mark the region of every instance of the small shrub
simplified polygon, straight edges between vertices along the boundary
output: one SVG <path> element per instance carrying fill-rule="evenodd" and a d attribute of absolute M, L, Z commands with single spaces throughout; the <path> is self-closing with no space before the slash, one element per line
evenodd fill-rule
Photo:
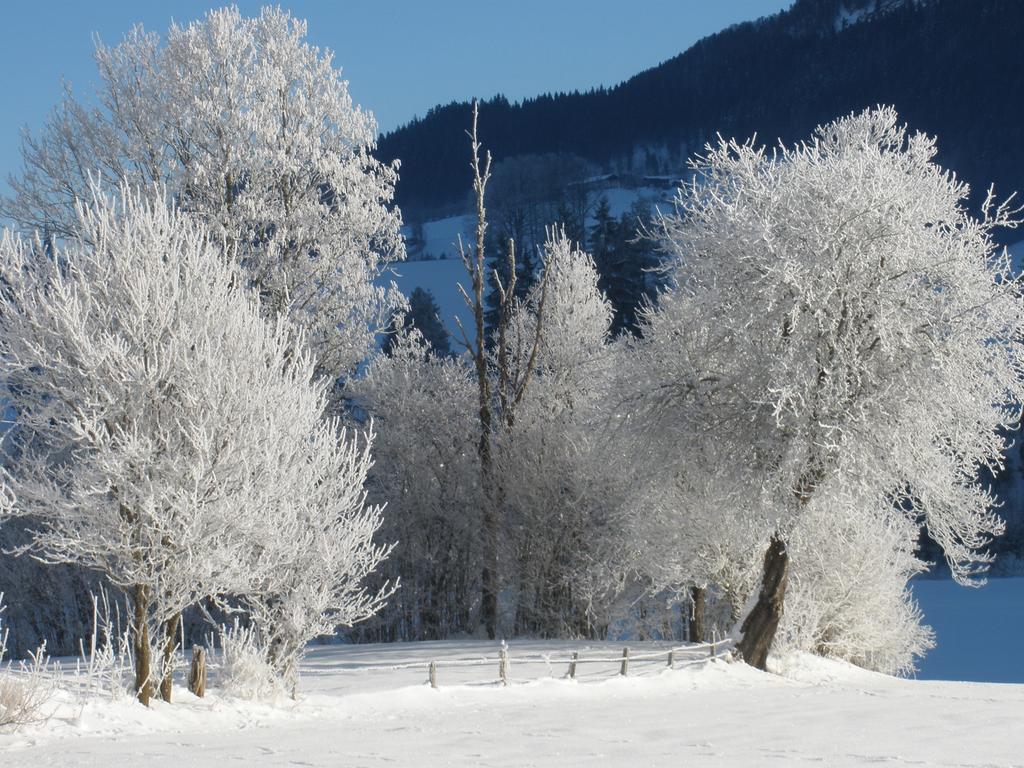
<path fill-rule="evenodd" d="M 248 700 L 262 700 L 275 699 L 285 694 L 285 684 L 270 662 L 266 644 L 255 626 L 243 626 L 236 618 L 231 626 L 222 625 L 216 639 L 221 651 L 216 680 L 222 692 L 226 695 Z"/>
<path fill-rule="evenodd" d="M 3 593 L 0 593 L 0 731 L 13 731 L 25 726 L 46 720 L 50 716 L 43 712 L 56 687 L 56 677 L 45 652 L 45 643 L 33 654 L 28 662 L 21 662 L 17 668 L 3 666 L 8 638 L 8 633 L 2 622 L 3 604 Z"/>
<path fill-rule="evenodd" d="M 133 648 L 130 625 L 122 628 L 120 601 L 112 604 L 105 590 L 99 596 L 93 595 L 93 629 L 87 649 L 83 641 L 79 642 L 80 656 L 76 670 L 76 677 L 80 693 L 86 696 L 106 694 L 114 701 L 133 695 Z"/>

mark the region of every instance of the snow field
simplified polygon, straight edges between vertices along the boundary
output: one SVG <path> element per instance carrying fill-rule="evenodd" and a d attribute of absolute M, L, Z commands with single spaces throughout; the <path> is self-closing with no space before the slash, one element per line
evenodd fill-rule
<path fill-rule="evenodd" d="M 468 308 L 458 289 L 459 282 L 469 291 L 472 283 L 460 258 L 442 260 L 402 262 L 392 265 L 391 271 L 382 276 L 379 281 L 385 284 L 393 280 L 407 299 L 417 287 L 431 291 L 440 309 L 439 317 L 451 337 L 452 349 L 462 351 L 457 342 L 461 339 L 456 318 L 462 323 L 467 333 L 472 334 L 474 330 L 472 313 Z"/>
<path fill-rule="evenodd" d="M 16 735 L 0 736 L 0 761 L 4 766 L 181 765 L 441 766 L 446 765 L 513 766 L 637 765 L 656 766 L 866 765 L 880 762 L 927 765 L 1013 766 L 1022 764 L 1019 724 L 1024 712 L 1024 687 L 901 680 L 802 654 L 774 660 L 775 675 L 761 673 L 744 665 L 713 661 L 669 672 L 662 663 L 632 664 L 629 677 L 619 677 L 614 663 L 578 681 L 563 680 L 564 665 L 516 664 L 517 655 L 607 655 L 622 651 L 620 644 L 555 641 L 514 642 L 510 647 L 513 684 L 505 689 L 496 682 L 497 668 L 441 667 L 437 691 L 425 683 L 428 662 L 496 656 L 496 644 L 472 641 L 319 647 L 312 650 L 303 667 L 303 695 L 298 703 L 261 704 L 220 698 L 215 691 L 203 701 L 177 689 L 173 706 L 156 702 L 148 712 L 130 700 L 61 704 L 50 722 Z M 410 664 L 419 668 L 359 673 L 361 666 Z M 634 653 L 664 649 L 661 644 L 635 644 Z"/>

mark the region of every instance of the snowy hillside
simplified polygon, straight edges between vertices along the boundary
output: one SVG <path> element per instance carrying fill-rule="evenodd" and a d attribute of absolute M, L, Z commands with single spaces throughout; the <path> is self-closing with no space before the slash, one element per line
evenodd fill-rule
<path fill-rule="evenodd" d="M 410 243 L 414 258 L 447 259 L 459 259 L 458 240 L 460 236 L 467 247 L 473 243 L 475 220 L 467 215 L 457 215 L 424 222 L 421 228 L 422 242 Z M 643 186 L 630 187 L 622 186 L 602 186 L 600 177 L 587 181 L 595 185 L 588 193 L 590 212 L 587 222 L 588 227 L 594 225 L 593 212 L 599 199 L 604 196 L 608 201 L 610 215 L 616 218 L 628 212 L 636 203 L 649 203 L 653 205 L 663 205 L 669 202 L 674 194 L 672 188 Z M 410 236 L 411 232 L 407 227 L 406 234 Z"/>
<path fill-rule="evenodd" d="M 460 338 L 456 318 L 472 333 L 472 314 L 468 311 L 456 284 L 460 283 L 469 289 L 470 281 L 459 256 L 458 243 L 460 236 L 467 247 L 471 247 L 474 236 L 474 220 L 468 215 L 456 215 L 423 223 L 420 230 L 421 240 L 410 241 L 410 260 L 393 266 L 392 271 L 382 276 L 379 282 L 386 283 L 393 279 L 407 298 L 417 287 L 431 291 L 441 310 L 440 317 L 456 346 Z M 594 225 L 593 213 L 601 197 L 608 199 L 610 216 L 617 218 L 628 214 L 640 203 L 667 210 L 671 207 L 673 191 L 667 188 L 646 187 L 598 186 L 588 193 L 590 213 L 585 224 L 588 229 Z M 412 233 L 407 227 L 406 236 Z"/>
<path fill-rule="evenodd" d="M 180 690 L 173 708 L 157 702 L 150 712 L 131 702 L 94 701 L 80 709 L 62 708 L 47 725 L 13 736 L 0 736 L 0 760 L 4 766 L 223 766 L 227 765 L 400 766 L 486 765 L 491 766 L 745 766 L 815 764 L 850 766 L 879 763 L 1007 766 L 1020 764 L 1019 722 L 1024 712 L 1024 687 L 898 680 L 808 656 L 792 656 L 775 665 L 781 676 L 762 673 L 743 665 L 715 662 L 668 672 L 660 662 L 619 678 L 613 664 L 586 681 L 566 681 L 564 666 L 516 666 L 516 653 L 566 653 L 573 645 L 562 642 L 512 644 L 512 686 L 504 689 L 494 679 L 496 672 L 475 667 L 440 669 L 440 689 L 433 690 L 424 682 L 429 659 L 495 655 L 494 643 L 449 642 L 320 648 L 304 664 L 305 696 L 298 704 L 265 705 L 220 699 L 215 692 L 201 701 Z M 414 670 L 358 671 L 369 664 L 396 665 L 412 661 L 420 663 Z"/>
<path fill-rule="evenodd" d="M 473 243 L 474 222 L 470 217 L 462 215 L 456 215 L 437 220 L 425 222 L 422 227 L 423 242 L 419 252 L 428 258 L 445 259 L 459 259 L 458 243 L 460 236 L 467 247 Z"/>
<path fill-rule="evenodd" d="M 456 258 L 442 260 L 428 261 L 410 261 L 394 265 L 392 272 L 384 276 L 383 281 L 393 280 L 405 296 L 409 297 L 417 287 L 431 291 L 441 310 L 440 317 L 454 342 L 461 338 L 455 320 L 456 316 L 466 329 L 472 335 L 472 316 L 458 290 L 459 282 L 467 289 L 471 286 L 468 276 L 461 260 Z"/>

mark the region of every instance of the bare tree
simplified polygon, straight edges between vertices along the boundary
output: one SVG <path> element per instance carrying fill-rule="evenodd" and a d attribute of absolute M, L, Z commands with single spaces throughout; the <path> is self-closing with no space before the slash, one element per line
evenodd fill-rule
<path fill-rule="evenodd" d="M 474 102 L 472 130 L 468 133 L 471 140 L 473 183 L 476 217 L 475 247 L 470 251 L 459 241 L 460 255 L 471 280 L 470 292 L 459 284 L 461 295 L 473 313 L 475 334 L 472 341 L 460 323 L 464 346 L 472 354 L 477 381 L 478 411 L 481 430 L 478 446 L 482 487 L 484 492 L 483 526 L 482 619 L 488 636 L 493 639 L 497 632 L 499 577 L 500 513 L 507 490 L 494 470 L 494 444 L 496 433 L 514 425 L 516 411 L 526 393 L 535 366 L 543 332 L 543 319 L 547 288 L 547 270 L 542 274 L 536 313 L 537 319 L 525 358 L 512 354 L 508 332 L 515 308 L 516 256 L 514 241 L 510 241 L 507 254 L 508 276 L 505 283 L 494 273 L 499 299 L 499 320 L 493 347 L 489 349 L 485 325 L 485 301 L 484 292 L 487 274 L 485 251 L 487 224 L 485 193 L 491 174 L 492 159 L 489 152 L 481 159 L 481 145 L 478 134 L 478 103 Z"/>

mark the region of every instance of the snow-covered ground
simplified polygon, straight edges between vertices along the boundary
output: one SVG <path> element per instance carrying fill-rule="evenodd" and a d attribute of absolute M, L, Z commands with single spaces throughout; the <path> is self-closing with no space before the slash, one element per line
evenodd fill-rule
<path fill-rule="evenodd" d="M 442 260 L 401 262 L 393 265 L 392 271 L 381 278 L 385 282 L 393 280 L 407 298 L 418 286 L 432 293 L 440 309 L 440 318 L 451 336 L 453 350 L 460 351 L 456 342 L 461 338 L 455 318 L 457 317 L 471 336 L 474 332 L 472 316 L 456 286 L 461 283 L 467 290 L 471 290 L 471 282 L 460 258 Z"/>
<path fill-rule="evenodd" d="M 1024 686 L 899 680 L 808 656 L 792 656 L 777 665 L 778 675 L 764 674 L 742 665 L 716 661 L 668 671 L 663 662 L 633 663 L 629 678 L 618 677 L 616 663 L 589 668 L 581 681 L 564 680 L 565 665 L 517 664 L 516 657 L 544 652 L 563 655 L 576 645 L 559 642 L 512 643 L 512 686 L 498 686 L 496 667 L 440 667 L 437 691 L 426 685 L 427 661 L 496 655 L 495 643 L 460 642 L 320 647 L 312 651 L 304 667 L 302 701 L 271 706 L 219 699 L 215 694 L 201 701 L 180 690 L 177 703 L 146 710 L 131 702 L 94 702 L 84 707 L 63 707 L 50 722 L 14 736 L 0 736 L 0 766 L 174 765 L 179 766 L 280 765 L 337 766 L 571 766 L 580 765 L 659 766 L 867 765 L 881 762 L 918 765 L 1007 766 L 1024 764 L 1024 739 L 1019 728 L 1024 712 Z M 419 664 L 412 670 L 359 671 L 360 666 L 410 663 Z M 618 647 L 603 646 L 588 653 L 617 654 Z"/>
<path fill-rule="evenodd" d="M 423 224 L 423 245 L 422 252 L 440 260 L 451 259 L 459 260 L 458 240 L 461 237 L 464 244 L 468 247 L 474 242 L 475 220 L 467 215 L 456 215 L 441 219 L 428 221 Z"/>

